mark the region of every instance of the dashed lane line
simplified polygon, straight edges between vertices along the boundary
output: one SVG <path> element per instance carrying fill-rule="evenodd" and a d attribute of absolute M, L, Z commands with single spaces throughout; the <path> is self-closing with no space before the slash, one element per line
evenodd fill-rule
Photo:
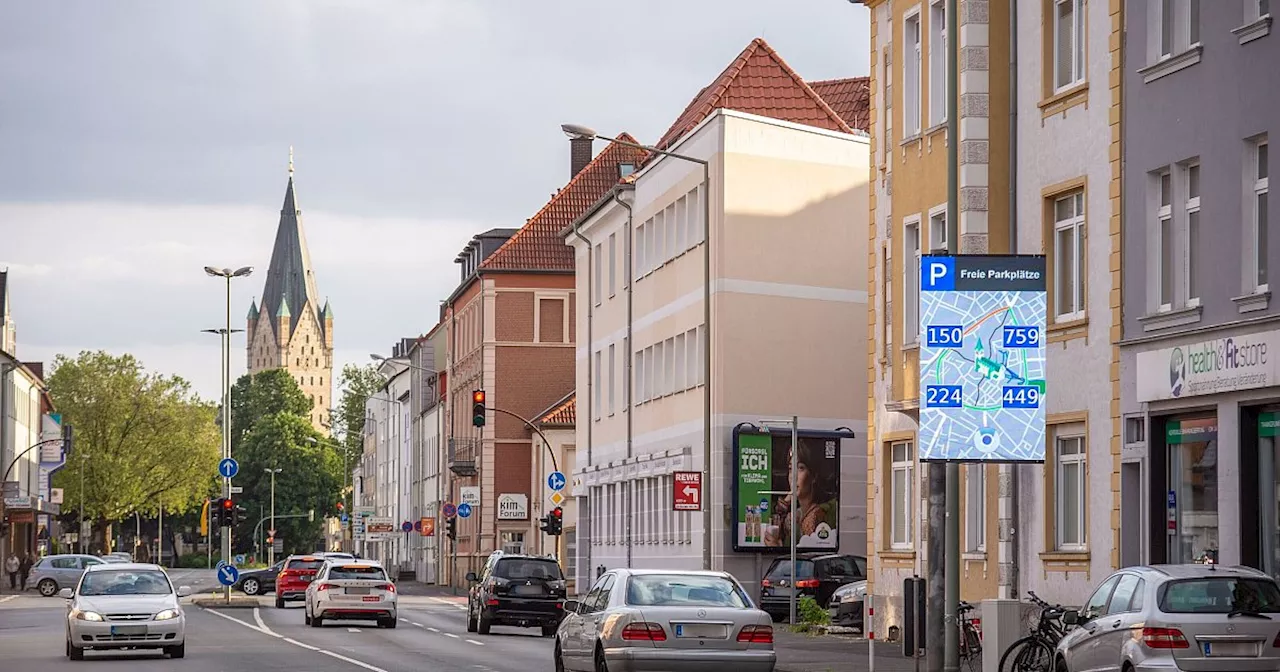
<path fill-rule="evenodd" d="M 424 626 L 423 624 L 416 622 L 411 622 L 411 626 L 412 625 L 416 627 L 423 628 Z"/>
<path fill-rule="evenodd" d="M 440 633 L 441 631 L 437 628 L 428 626 L 427 629 L 432 632 L 435 633 Z"/>
<path fill-rule="evenodd" d="M 372 672 L 387 672 L 386 670 L 340 654 L 321 649 L 318 652 L 363 668 L 371 671 Z"/>
<path fill-rule="evenodd" d="M 482 642 L 476 640 L 470 639 L 466 639 L 465 641 L 471 644 L 479 646 L 484 646 L 486 645 Z"/>
<path fill-rule="evenodd" d="M 255 609 L 255 618 L 259 623 L 263 623 L 262 627 L 208 608 L 201 608 L 206 612 L 241 625 L 252 630 L 278 638 L 292 645 L 326 655 L 373 672 L 388 672 L 388 671 L 353 658 L 304 643 L 294 639 L 277 634 L 269 630 L 262 621 L 257 609 Z"/>
<path fill-rule="evenodd" d="M 460 639 L 459 635 L 453 633 L 445 632 L 441 634 L 443 634 L 448 637 L 456 639 Z"/>

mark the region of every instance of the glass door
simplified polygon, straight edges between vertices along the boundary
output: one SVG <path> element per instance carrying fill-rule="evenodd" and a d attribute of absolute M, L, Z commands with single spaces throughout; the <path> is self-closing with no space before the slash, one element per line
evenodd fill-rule
<path fill-rule="evenodd" d="M 1168 488 L 1166 502 L 1166 517 L 1168 541 L 1168 563 L 1198 563 L 1205 564 L 1218 562 L 1218 509 L 1217 434 L 1216 417 L 1171 419 L 1166 424 L 1166 442 L 1168 453 Z"/>
<path fill-rule="evenodd" d="M 1277 435 L 1280 431 L 1280 411 L 1267 411 L 1259 414 L 1258 431 L 1258 454 L 1260 479 L 1259 488 L 1259 520 L 1261 543 L 1262 570 L 1274 577 L 1280 576 L 1280 456 L 1276 455 Z"/>

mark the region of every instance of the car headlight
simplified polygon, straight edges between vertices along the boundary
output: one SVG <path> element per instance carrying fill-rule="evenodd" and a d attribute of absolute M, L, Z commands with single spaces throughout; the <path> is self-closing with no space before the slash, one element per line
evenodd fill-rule
<path fill-rule="evenodd" d="M 179 609 L 166 609 L 159 612 L 155 615 L 154 620 L 160 621 L 165 620 L 169 620 L 177 618 L 181 615 Z"/>
<path fill-rule="evenodd" d="M 77 609 L 73 609 L 71 613 L 72 618 L 79 620 L 99 622 L 105 621 L 102 615 L 95 612 Z"/>

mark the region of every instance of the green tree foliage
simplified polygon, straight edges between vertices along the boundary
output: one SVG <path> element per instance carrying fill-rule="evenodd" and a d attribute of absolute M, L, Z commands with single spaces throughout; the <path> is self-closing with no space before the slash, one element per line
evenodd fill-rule
<path fill-rule="evenodd" d="M 315 551 L 323 539 L 322 519 L 335 514 L 342 480 L 342 461 L 340 455 L 324 441 L 312 426 L 304 409 L 303 414 L 281 411 L 258 416 L 242 439 L 235 455 L 241 466 L 240 474 L 234 482 L 245 489 L 235 500 L 248 512 L 246 521 L 233 538 L 238 552 L 252 551 L 254 542 L 253 534 L 260 517 L 269 515 L 271 508 L 271 476 L 266 469 L 282 469 L 275 479 L 275 503 L 277 516 L 315 512 L 314 522 L 305 517 L 276 520 L 275 528 L 284 545 L 286 553 Z M 259 532 L 259 541 L 264 538 L 269 525 L 264 523 Z"/>
<path fill-rule="evenodd" d="M 231 398 L 233 455 L 239 456 L 238 446 L 251 428 L 262 418 L 281 413 L 286 413 L 303 417 L 309 416 L 313 404 L 302 391 L 297 382 L 285 369 L 271 369 L 243 376 L 233 385 Z"/>
<path fill-rule="evenodd" d="M 51 397 L 64 422 L 75 426 L 75 454 L 69 455 L 67 466 L 54 475 L 54 486 L 64 488 L 64 510 L 78 510 L 83 500 L 87 520 L 118 521 L 137 511 L 152 516 L 162 504 L 167 512 L 179 513 L 200 507 L 215 485 L 220 439 L 215 421 L 216 407 L 199 399 L 184 379 L 147 372 L 133 356 L 85 351 L 73 359 L 60 355 L 55 360 L 48 381 Z M 80 492 L 81 468 L 84 474 L 84 492 Z"/>
<path fill-rule="evenodd" d="M 355 464 L 363 451 L 363 439 L 367 400 L 385 384 L 385 380 L 378 371 L 375 365 L 360 366 L 349 364 L 342 369 L 340 384 L 342 390 L 340 403 L 334 414 L 335 430 L 341 434 L 340 441 L 345 448 L 349 464 Z"/>

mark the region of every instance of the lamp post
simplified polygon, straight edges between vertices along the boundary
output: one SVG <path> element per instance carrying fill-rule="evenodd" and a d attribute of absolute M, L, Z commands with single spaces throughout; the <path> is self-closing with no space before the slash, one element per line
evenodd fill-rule
<path fill-rule="evenodd" d="M 798 416 L 793 416 L 789 421 L 775 420 L 760 420 L 760 426 L 766 432 L 771 432 L 771 426 L 780 427 L 789 426 L 791 431 L 791 452 L 789 484 L 789 490 L 780 492 L 770 491 L 760 494 L 786 494 L 790 497 L 789 518 L 790 574 L 789 624 L 795 625 L 797 620 L 797 601 L 795 588 L 797 557 L 797 533 L 799 500 L 798 475 Z"/>
<path fill-rule="evenodd" d="M 278 468 L 273 469 L 265 467 L 264 471 L 270 475 L 270 523 L 269 534 L 273 538 L 268 548 L 268 566 L 274 566 L 274 545 L 275 527 L 274 523 L 275 517 L 275 483 L 276 475 L 281 473 L 282 469 Z"/>
<path fill-rule="evenodd" d="M 704 378 L 704 404 L 703 451 L 704 469 L 707 487 L 712 488 L 712 414 L 711 391 L 712 370 L 711 361 L 711 230 L 711 198 L 710 161 L 660 149 L 655 147 L 606 137 L 606 141 L 701 165 L 703 172 L 703 223 L 704 229 L 703 252 L 704 289 L 703 293 L 704 307 L 704 336 L 702 345 L 704 356 L 703 374 Z M 713 518 L 710 503 L 704 502 L 702 507 L 704 532 L 703 569 L 712 570 L 712 529 Z M 561 129 L 569 138 L 594 140 L 601 137 L 595 130 L 585 126 L 574 124 L 562 124 Z M 628 292 L 632 291 L 633 283 L 628 283 Z"/>
<path fill-rule="evenodd" d="M 231 327 L 231 282 L 232 278 L 248 277 L 254 269 L 248 266 L 233 270 L 229 268 L 218 268 L 206 265 L 203 270 L 211 277 L 226 279 L 226 323 L 224 339 L 226 353 L 223 359 L 223 446 L 222 459 L 231 458 L 231 427 L 230 338 L 233 331 Z M 231 555 L 231 527 L 222 527 L 221 553 L 223 562 L 229 562 Z M 223 493 L 224 498 L 231 498 L 231 478 L 224 478 Z M 225 600 L 230 601 L 230 586 L 224 589 Z"/>

